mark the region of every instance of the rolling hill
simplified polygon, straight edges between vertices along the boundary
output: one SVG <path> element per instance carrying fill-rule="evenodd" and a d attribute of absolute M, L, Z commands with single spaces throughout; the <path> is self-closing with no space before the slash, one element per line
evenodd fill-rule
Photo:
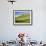
<path fill-rule="evenodd" d="M 17 17 L 15 17 L 15 22 L 18 23 L 30 23 L 30 14 L 23 14 Z"/>

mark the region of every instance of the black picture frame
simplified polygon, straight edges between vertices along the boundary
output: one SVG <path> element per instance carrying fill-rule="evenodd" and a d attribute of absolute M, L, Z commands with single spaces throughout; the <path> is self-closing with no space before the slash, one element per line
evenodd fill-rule
<path fill-rule="evenodd" d="M 33 23 L 33 11 L 31 10 L 13 10 L 13 25 L 32 25 Z M 32 22 L 28 23 L 18 23 L 14 22 L 17 20 L 15 20 L 16 16 L 16 11 L 20 12 L 23 11 L 29 11 L 30 13 L 30 19 L 31 17 L 30 21 Z"/>

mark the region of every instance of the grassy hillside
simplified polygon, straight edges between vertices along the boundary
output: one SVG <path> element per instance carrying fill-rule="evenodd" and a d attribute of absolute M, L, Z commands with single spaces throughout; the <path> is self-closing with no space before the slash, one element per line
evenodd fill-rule
<path fill-rule="evenodd" d="M 21 16 L 15 17 L 15 22 L 18 23 L 30 23 L 30 14 L 22 14 Z"/>

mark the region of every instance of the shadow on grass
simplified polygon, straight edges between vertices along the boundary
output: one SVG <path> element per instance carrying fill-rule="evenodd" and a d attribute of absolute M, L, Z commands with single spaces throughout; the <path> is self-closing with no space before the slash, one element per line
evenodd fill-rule
<path fill-rule="evenodd" d="M 27 20 L 17 20 L 14 22 L 19 23 L 30 23 L 30 19 L 25 19 Z"/>

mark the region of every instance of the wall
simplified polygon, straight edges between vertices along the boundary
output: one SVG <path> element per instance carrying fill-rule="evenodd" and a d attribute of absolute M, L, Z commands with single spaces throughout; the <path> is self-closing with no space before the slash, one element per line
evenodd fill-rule
<path fill-rule="evenodd" d="M 13 4 L 13 5 L 6 0 L 0 0 L 0 41 L 5 40 L 5 41 L 8 40 L 12 40 L 10 39 L 15 40 L 15 38 L 16 38 L 18 33 L 20 32 L 24 32 L 30 34 L 32 39 L 35 40 L 40 41 L 41 40 L 45 41 L 46 39 L 46 1 L 44 0 L 17 0 L 16 3 Z M 13 23 L 13 8 L 14 10 L 19 9 L 27 9 L 31 10 L 32 8 L 33 14 L 33 22 L 32 26 L 14 26 Z"/>

